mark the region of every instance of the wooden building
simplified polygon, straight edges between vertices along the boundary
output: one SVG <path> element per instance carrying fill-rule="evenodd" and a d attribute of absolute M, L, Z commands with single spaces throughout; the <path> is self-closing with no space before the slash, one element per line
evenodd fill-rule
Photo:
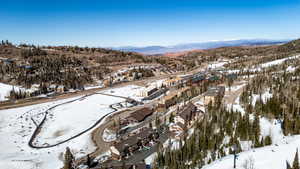
<path fill-rule="evenodd" d="M 151 141 L 155 141 L 157 140 L 159 136 L 158 133 L 149 128 L 145 128 L 145 129 L 141 131 L 137 134 L 131 136 L 127 139 L 125 140 L 121 140 L 110 147 L 110 151 L 111 151 L 113 157 L 118 160 L 125 158 L 131 155 L 136 151 L 141 149 L 147 146 L 149 146 L 149 142 Z"/>

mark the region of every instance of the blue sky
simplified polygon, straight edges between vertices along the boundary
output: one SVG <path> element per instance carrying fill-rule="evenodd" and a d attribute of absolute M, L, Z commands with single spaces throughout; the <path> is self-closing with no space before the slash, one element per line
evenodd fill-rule
<path fill-rule="evenodd" d="M 0 7 L 0 39 L 7 39 L 15 43 L 23 42 L 44 45 L 64 45 L 97 46 L 109 47 L 114 46 L 136 46 L 159 45 L 172 45 L 176 44 L 208 41 L 212 40 L 243 39 L 261 38 L 268 39 L 291 39 L 300 37 L 300 0 L 171 0 L 87 0 L 83 1 L 79 0 L 50 0 L 12 0 L 6 1 L 2 0 Z"/>

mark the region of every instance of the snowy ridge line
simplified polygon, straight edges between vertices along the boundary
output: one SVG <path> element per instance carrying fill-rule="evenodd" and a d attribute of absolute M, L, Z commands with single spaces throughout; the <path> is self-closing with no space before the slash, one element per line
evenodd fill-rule
<path fill-rule="evenodd" d="M 49 112 L 49 110 L 51 110 L 59 106 L 77 101 L 78 100 L 88 97 L 95 94 L 100 94 L 98 93 L 94 93 L 92 94 L 86 95 L 82 97 L 69 101 L 60 104 L 54 105 L 56 106 L 51 107 L 45 111 L 45 115 L 43 119 L 39 125 L 37 126 L 35 130 L 31 136 L 31 137 L 28 143 L 29 147 L 37 149 L 49 148 L 57 146 L 67 142 L 78 137 L 94 128 L 95 127 L 104 119 L 108 116 L 117 111 L 118 109 L 115 108 L 110 105 L 110 108 L 114 110 L 113 111 L 105 115 L 95 122 L 92 126 L 77 134 L 63 141 L 59 142 L 55 144 L 43 146 L 37 146 L 33 144 L 34 141 L 42 128 L 43 125 L 47 118 L 47 116 Z"/>

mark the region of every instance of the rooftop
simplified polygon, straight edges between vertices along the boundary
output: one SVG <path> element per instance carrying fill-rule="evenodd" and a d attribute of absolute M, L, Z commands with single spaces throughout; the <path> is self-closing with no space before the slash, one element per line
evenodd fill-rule
<path fill-rule="evenodd" d="M 153 130 L 149 128 L 146 128 L 139 133 L 133 136 L 131 136 L 127 139 L 120 142 L 114 145 L 114 146 L 119 152 L 123 151 L 126 146 L 131 146 L 137 144 L 139 138 L 143 139 L 144 138 L 148 137 L 152 132 L 153 134 Z"/>
<path fill-rule="evenodd" d="M 134 119 L 138 121 L 138 122 L 143 121 L 146 117 L 150 116 L 153 112 L 153 109 L 152 109 L 148 107 L 144 107 L 131 113 L 129 117 Z"/>

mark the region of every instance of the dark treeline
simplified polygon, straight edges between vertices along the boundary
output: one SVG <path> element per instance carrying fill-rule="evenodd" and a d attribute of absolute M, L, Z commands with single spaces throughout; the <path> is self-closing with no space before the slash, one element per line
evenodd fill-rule
<path fill-rule="evenodd" d="M 258 113 L 267 118 L 272 119 L 276 119 L 282 122 L 282 128 L 285 135 L 289 135 L 300 134 L 300 73 L 300 69 L 298 68 L 293 72 L 289 73 L 285 71 L 281 73 L 266 73 L 257 77 L 253 79 L 251 83 L 247 85 L 245 89 L 240 98 L 240 100 L 243 104 L 247 112 L 253 112 Z M 252 95 L 258 95 L 258 100 L 257 98 L 254 105 L 248 103 L 253 101 Z M 273 96 L 264 100 L 262 96 L 266 92 Z"/>

